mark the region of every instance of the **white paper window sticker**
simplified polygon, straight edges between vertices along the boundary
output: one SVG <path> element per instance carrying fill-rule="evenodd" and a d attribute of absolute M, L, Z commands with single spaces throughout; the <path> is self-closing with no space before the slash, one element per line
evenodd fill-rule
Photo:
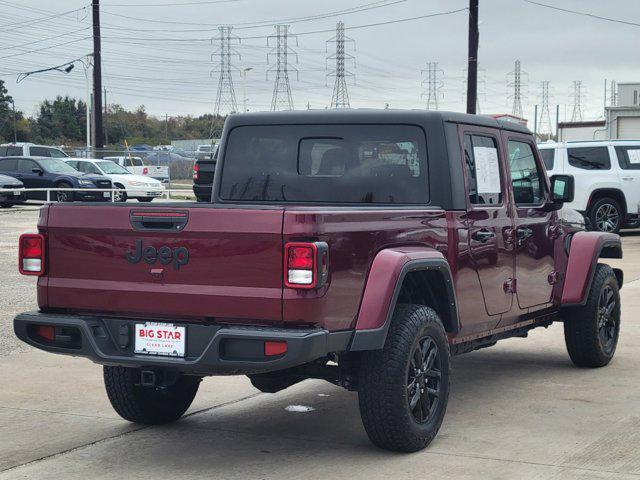
<path fill-rule="evenodd" d="M 631 164 L 640 164 L 640 149 L 628 149 L 627 152 L 628 157 L 630 165 Z"/>
<path fill-rule="evenodd" d="M 478 194 L 492 194 L 501 192 L 500 177 L 499 163 L 497 151 L 496 147 L 482 147 L 473 147 L 475 161 L 476 177 L 476 186 Z"/>

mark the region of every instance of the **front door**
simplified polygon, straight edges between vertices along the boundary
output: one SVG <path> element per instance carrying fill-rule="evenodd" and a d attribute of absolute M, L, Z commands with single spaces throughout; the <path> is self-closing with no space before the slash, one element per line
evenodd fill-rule
<path fill-rule="evenodd" d="M 500 145 L 500 130 L 477 127 L 466 126 L 461 128 L 464 151 L 465 177 L 467 188 L 467 203 L 470 256 L 481 286 L 486 311 L 489 316 L 498 315 L 511 310 L 513 293 L 510 286 L 514 277 L 514 260 L 512 248 L 509 244 L 510 236 L 513 229 L 507 185 L 507 179 L 504 169 L 504 154 Z"/>
<path fill-rule="evenodd" d="M 515 254 L 516 295 L 520 309 L 529 309 L 530 307 L 543 306 L 551 301 L 553 286 L 559 279 L 555 271 L 554 252 L 554 243 L 561 233 L 557 211 L 548 211 L 545 207 L 549 199 L 547 178 L 536 148 L 528 136 L 509 132 L 503 134 L 510 168 L 511 192 L 513 200 L 515 230 L 512 237 Z"/>
<path fill-rule="evenodd" d="M 20 175 L 19 178 L 23 183 L 26 188 L 45 188 L 49 187 L 47 178 L 45 177 L 46 173 L 43 170 L 34 160 L 26 158 L 18 158 L 18 171 Z M 46 192 L 34 192 L 29 194 L 29 198 L 38 199 L 46 199 Z M 42 173 L 35 173 L 33 169 L 40 169 Z"/>

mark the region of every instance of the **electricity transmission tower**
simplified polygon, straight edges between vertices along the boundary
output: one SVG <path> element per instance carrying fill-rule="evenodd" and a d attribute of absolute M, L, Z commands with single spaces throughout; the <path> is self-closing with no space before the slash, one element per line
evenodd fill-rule
<path fill-rule="evenodd" d="M 271 55 L 276 55 L 276 64 L 267 70 L 267 81 L 269 78 L 269 73 L 275 71 L 276 75 L 271 106 L 271 111 L 282 110 L 293 110 L 294 108 L 289 80 L 289 69 L 295 70 L 296 78 L 299 79 L 299 74 L 297 68 L 289 66 L 288 61 L 289 54 L 295 56 L 296 63 L 298 63 L 298 54 L 288 46 L 288 41 L 289 37 L 294 37 L 297 46 L 297 36 L 289 34 L 289 25 L 274 25 L 277 34 L 267 37 L 267 46 L 269 46 L 269 40 L 275 39 L 276 45 L 267 56 L 268 63 Z"/>
<path fill-rule="evenodd" d="M 210 58 L 219 57 L 219 65 L 211 71 L 211 75 L 216 72 L 219 73 L 219 78 L 218 87 L 214 111 L 217 116 L 223 113 L 230 113 L 238 111 L 232 76 L 231 71 L 236 69 L 232 66 L 231 57 L 234 56 L 241 57 L 231 46 L 232 42 L 240 42 L 239 37 L 230 35 L 233 27 L 229 26 L 219 26 L 219 37 L 212 38 L 212 43 L 215 41 L 219 43 L 218 50 L 213 53 Z"/>
<path fill-rule="evenodd" d="M 427 62 L 427 69 L 421 71 L 422 77 L 421 86 L 423 87 L 423 91 L 421 94 L 421 98 L 427 97 L 426 106 L 426 110 L 438 110 L 439 106 L 438 100 L 440 96 L 440 91 L 444 85 L 443 81 L 439 79 L 444 72 L 438 68 L 438 62 Z"/>
<path fill-rule="evenodd" d="M 540 85 L 541 89 L 540 100 L 541 98 L 541 107 L 540 111 L 538 132 L 543 135 L 551 136 L 552 132 L 551 116 L 549 109 L 549 81 L 542 81 Z"/>
<path fill-rule="evenodd" d="M 573 109 L 571 119 L 572 122 L 577 122 L 582 121 L 583 117 L 582 110 L 582 81 L 573 81 L 573 86 L 571 95 L 571 99 L 573 104 Z"/>
<path fill-rule="evenodd" d="M 346 77 L 350 77 L 355 79 L 355 75 L 345 69 L 345 61 L 351 61 L 355 67 L 355 56 L 345 53 L 345 45 L 350 42 L 353 43 L 355 51 L 355 40 L 345 36 L 344 29 L 344 23 L 341 21 L 336 24 L 336 35 L 326 42 L 326 50 L 328 53 L 328 47 L 330 43 L 335 43 L 335 53 L 326 57 L 327 63 L 331 60 L 335 60 L 335 69 L 327 74 L 327 78 L 331 77 L 335 78 L 330 108 L 338 109 L 343 108 L 350 108 L 349 98 L 346 81 Z"/>
<path fill-rule="evenodd" d="M 508 74 L 510 80 L 508 83 L 508 87 L 513 93 L 509 95 L 512 100 L 512 114 L 519 118 L 523 118 L 522 100 L 523 94 L 523 78 L 526 74 L 521 71 L 521 64 L 519 60 L 516 60 L 514 66 L 514 70 Z"/>

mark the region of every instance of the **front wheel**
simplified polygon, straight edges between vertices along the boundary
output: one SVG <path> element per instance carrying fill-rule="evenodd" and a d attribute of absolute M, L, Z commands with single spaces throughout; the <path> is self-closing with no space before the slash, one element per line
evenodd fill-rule
<path fill-rule="evenodd" d="M 449 347 L 445 331 L 438 315 L 433 309 L 421 305 L 401 304 L 396 307 L 383 350 L 365 352 L 361 359 L 358 390 L 360 411 L 365 429 L 371 441 L 378 447 L 398 452 L 414 452 L 427 447 L 436 435 L 442 423 L 447 406 L 449 391 Z"/>
<path fill-rule="evenodd" d="M 176 373 L 172 374 L 165 372 L 155 386 L 144 386 L 140 384 L 141 376 L 140 370 L 133 368 L 104 366 L 103 371 L 104 381 L 108 397 L 115 411 L 124 419 L 135 423 L 150 425 L 157 425 L 169 423 L 177 420 L 184 414 L 191 404 L 199 388 L 200 378 Z"/>
<path fill-rule="evenodd" d="M 57 202 L 68 202 L 73 201 L 73 191 L 55 191 L 55 198 Z M 62 182 L 57 185 L 58 188 L 67 189 L 73 188 L 72 186 L 66 182 Z"/>
<path fill-rule="evenodd" d="M 595 368 L 607 365 L 613 357 L 617 346 L 620 326 L 620 298 L 617 280 L 612 268 L 604 264 L 598 264 L 585 306 L 569 308 L 563 313 L 565 341 L 568 352 L 573 363 L 578 366 Z"/>
<path fill-rule="evenodd" d="M 622 208 L 619 202 L 612 198 L 608 198 L 604 197 L 595 201 L 589 210 L 589 218 L 592 229 L 597 231 L 614 233 L 618 233 L 622 225 L 625 216 Z"/>
<path fill-rule="evenodd" d="M 0 208 L 9 208 L 13 206 L 15 204 L 11 203 L 8 203 L 9 202 L 5 203 L 0 203 Z"/>

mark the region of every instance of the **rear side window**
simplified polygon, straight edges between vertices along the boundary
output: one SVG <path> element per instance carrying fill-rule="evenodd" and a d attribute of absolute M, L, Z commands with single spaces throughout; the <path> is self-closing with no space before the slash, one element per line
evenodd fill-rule
<path fill-rule="evenodd" d="M 554 166 L 555 149 L 540 149 L 539 151 L 546 170 L 553 170 Z"/>
<path fill-rule="evenodd" d="M 615 149 L 619 164 L 622 169 L 629 170 L 640 170 L 640 146 L 616 146 Z"/>
<path fill-rule="evenodd" d="M 607 147 L 581 147 L 577 148 L 568 148 L 567 151 L 569 164 L 577 168 L 591 170 L 609 170 L 611 166 L 608 149 Z"/>
<path fill-rule="evenodd" d="M 426 141 L 423 130 L 416 126 L 400 125 L 283 125 L 279 126 L 253 126 L 237 127 L 230 132 L 225 153 L 220 192 L 223 200 L 242 201 L 309 202 L 399 204 L 426 204 L 429 199 L 428 193 Z"/>
<path fill-rule="evenodd" d="M 17 172 L 17 166 L 18 160 L 16 159 L 3 159 L 5 160 L 0 160 L 0 172 Z"/>
<path fill-rule="evenodd" d="M 45 147 L 41 147 L 33 146 L 34 147 L 30 147 L 30 155 L 37 156 L 47 157 L 51 157 L 50 151 L 51 150 Z"/>
<path fill-rule="evenodd" d="M 493 137 L 467 134 L 464 137 L 464 157 L 469 199 L 470 203 L 474 205 L 498 205 L 502 203 L 502 192 L 499 156 L 496 141 Z"/>
<path fill-rule="evenodd" d="M 23 151 L 22 147 L 16 146 L 3 146 L 5 147 L 0 147 L 0 156 L 18 156 L 22 155 Z"/>

